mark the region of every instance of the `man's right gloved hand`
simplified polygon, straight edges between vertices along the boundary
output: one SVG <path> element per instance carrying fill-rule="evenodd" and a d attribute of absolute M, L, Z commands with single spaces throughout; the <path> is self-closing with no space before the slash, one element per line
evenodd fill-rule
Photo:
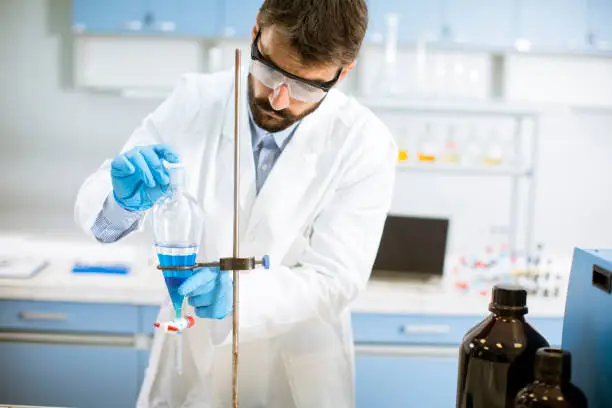
<path fill-rule="evenodd" d="M 141 211 L 149 209 L 161 198 L 167 194 L 170 181 L 168 173 L 162 162 L 162 159 L 174 164 L 179 162 L 178 154 L 169 145 L 158 144 L 149 146 L 139 146 L 117 156 L 111 163 L 111 177 L 114 197 L 117 203 L 124 208 L 131 211 Z"/>

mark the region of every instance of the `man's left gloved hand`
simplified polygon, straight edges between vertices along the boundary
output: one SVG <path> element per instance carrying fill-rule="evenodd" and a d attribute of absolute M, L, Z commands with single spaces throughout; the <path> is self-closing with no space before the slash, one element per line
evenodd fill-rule
<path fill-rule="evenodd" d="M 188 303 L 195 308 L 196 314 L 199 318 L 222 319 L 228 315 L 232 310 L 233 298 L 233 283 L 228 272 L 221 272 L 219 268 L 210 268 L 206 267 L 194 269 L 195 273 L 184 282 L 179 288 L 178 293 L 188 298 Z"/>

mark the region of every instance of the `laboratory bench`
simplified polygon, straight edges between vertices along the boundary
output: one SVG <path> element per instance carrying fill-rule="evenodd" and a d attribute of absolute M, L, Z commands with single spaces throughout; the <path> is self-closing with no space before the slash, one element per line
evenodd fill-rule
<path fill-rule="evenodd" d="M 73 274 L 71 268 L 75 261 L 67 256 L 52 262 L 37 274 L 27 279 L 0 278 L 0 364 L 8 374 L 0 383 L 0 403 L 67 406 L 92 408 L 113 406 L 117 408 L 134 406 L 148 361 L 154 322 L 166 294 L 163 280 L 152 265 L 135 266 L 127 275 L 107 274 Z M 433 285 L 417 285 L 408 282 L 372 280 L 365 293 L 352 305 L 352 318 L 356 356 L 356 386 L 357 408 L 382 407 L 389 408 L 406 407 L 406 401 L 418 401 L 418 406 L 430 408 L 447 408 L 454 405 L 459 345 L 465 332 L 487 314 L 488 298 L 472 295 L 460 295 Z M 528 298 L 529 313 L 528 318 L 553 345 L 561 345 L 563 300 Z"/>

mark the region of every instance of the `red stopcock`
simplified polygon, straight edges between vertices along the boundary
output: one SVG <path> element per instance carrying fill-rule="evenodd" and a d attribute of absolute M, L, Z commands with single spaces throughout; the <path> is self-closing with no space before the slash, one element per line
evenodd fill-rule
<path fill-rule="evenodd" d="M 158 322 L 154 323 L 154 327 L 163 329 L 165 332 L 174 333 L 179 333 L 185 330 L 194 326 L 195 324 L 195 318 L 189 315 L 182 318 L 170 321 L 164 322 Z"/>

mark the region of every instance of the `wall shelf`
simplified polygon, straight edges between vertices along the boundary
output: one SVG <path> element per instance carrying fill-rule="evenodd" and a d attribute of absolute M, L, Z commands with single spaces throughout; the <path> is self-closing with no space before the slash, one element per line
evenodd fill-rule
<path fill-rule="evenodd" d="M 508 219 L 508 232 L 510 248 L 513 253 L 529 255 L 534 249 L 534 216 L 536 193 L 536 174 L 538 166 L 538 153 L 539 121 L 542 115 L 568 110 L 566 105 L 516 104 L 501 102 L 473 101 L 425 101 L 403 100 L 398 97 L 376 98 L 355 97 L 373 111 L 391 112 L 400 117 L 431 115 L 430 121 L 438 117 L 447 122 L 450 117 L 458 116 L 502 119 L 514 122 L 512 133 L 513 154 L 517 164 L 468 164 L 441 162 L 422 162 L 409 155 L 406 161 L 397 161 L 397 172 L 411 172 L 418 174 L 430 175 L 503 178 L 507 177 L 510 181 L 510 201 Z M 524 234 L 523 242 L 519 243 L 519 236 Z"/>
<path fill-rule="evenodd" d="M 397 166 L 398 170 L 403 171 L 407 171 L 436 174 L 444 174 L 466 176 L 485 176 L 528 177 L 532 175 L 532 170 L 527 167 L 522 168 L 513 166 L 501 165 L 463 165 L 440 163 L 419 163 L 399 162 Z"/>
<path fill-rule="evenodd" d="M 418 113 L 433 113 L 479 115 L 521 117 L 535 117 L 544 114 L 552 114 L 567 113 L 572 110 L 567 106 L 559 104 L 536 104 L 510 103 L 498 101 L 485 100 L 481 101 L 442 101 L 411 100 L 399 95 L 395 97 L 376 97 L 356 96 L 355 98 L 365 106 L 373 110 L 398 111 L 408 111 Z"/>

